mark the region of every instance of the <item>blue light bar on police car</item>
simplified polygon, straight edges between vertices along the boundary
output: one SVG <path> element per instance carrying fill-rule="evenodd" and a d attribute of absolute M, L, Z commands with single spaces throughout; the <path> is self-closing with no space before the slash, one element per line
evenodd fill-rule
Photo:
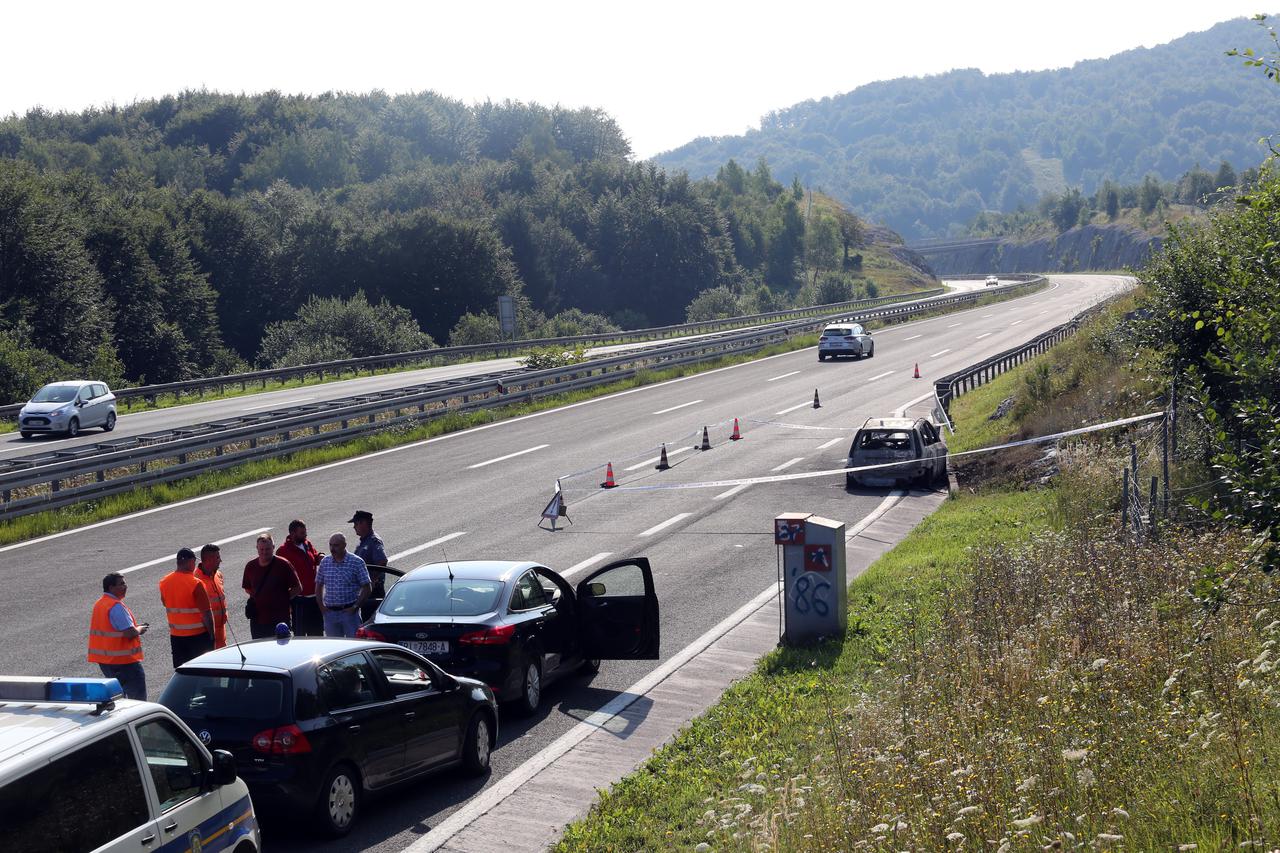
<path fill-rule="evenodd" d="M 18 676 L 0 676 L 0 701 L 39 703 L 44 702 L 89 703 L 102 704 L 125 696 L 118 680 L 114 678 L 61 678 Z"/>

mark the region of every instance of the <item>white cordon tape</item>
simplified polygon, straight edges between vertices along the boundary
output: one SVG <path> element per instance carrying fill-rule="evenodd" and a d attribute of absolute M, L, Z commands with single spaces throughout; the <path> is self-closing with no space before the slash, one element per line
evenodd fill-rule
<path fill-rule="evenodd" d="M 773 426 L 781 428 L 791 429 L 821 431 L 831 431 L 848 432 L 848 427 L 829 427 L 797 424 L 750 418 L 746 418 L 745 422 L 755 424 Z"/>
<path fill-rule="evenodd" d="M 898 467 L 905 465 L 918 464 L 918 459 L 876 465 L 838 468 L 819 471 L 700 482 L 626 486 L 621 484 L 610 492 L 681 489 L 720 488 L 742 485 L 783 482 L 829 476 L 839 474 Z M 990 447 L 949 454 L 949 458 L 988 453 L 1015 447 L 1047 443 L 1071 437 L 1164 418 L 1166 413 L 1162 411 L 1088 426 L 1049 435 L 1020 440 Z"/>

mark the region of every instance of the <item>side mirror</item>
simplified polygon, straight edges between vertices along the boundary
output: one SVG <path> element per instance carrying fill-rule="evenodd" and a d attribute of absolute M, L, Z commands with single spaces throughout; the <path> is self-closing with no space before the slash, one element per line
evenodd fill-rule
<path fill-rule="evenodd" d="M 78 408 L 82 407 L 86 405 L 87 401 L 82 399 L 77 398 L 74 405 Z"/>
<path fill-rule="evenodd" d="M 234 756 L 226 750 L 218 749 L 212 751 L 213 765 L 211 773 L 211 779 L 213 786 L 218 787 L 228 785 L 234 782 L 238 776 Z"/>
<path fill-rule="evenodd" d="M 587 590 L 594 597 L 604 596 L 607 591 L 605 586 L 602 582 L 596 581 L 588 585 Z"/>

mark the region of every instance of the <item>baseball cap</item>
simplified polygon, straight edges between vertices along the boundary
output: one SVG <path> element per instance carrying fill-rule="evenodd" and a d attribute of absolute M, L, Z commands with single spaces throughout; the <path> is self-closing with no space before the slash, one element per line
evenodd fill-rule
<path fill-rule="evenodd" d="M 177 561 L 182 561 L 195 559 L 195 554 L 193 550 L 187 547 L 183 547 L 178 550 L 176 557 Z"/>
<path fill-rule="evenodd" d="M 357 510 L 349 520 L 348 523 L 353 523 L 359 520 L 373 522 L 373 514 L 364 510 Z"/>

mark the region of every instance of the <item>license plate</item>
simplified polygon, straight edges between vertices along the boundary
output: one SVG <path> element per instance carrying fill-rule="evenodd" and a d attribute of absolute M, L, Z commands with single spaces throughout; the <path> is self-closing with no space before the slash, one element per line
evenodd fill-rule
<path fill-rule="evenodd" d="M 424 655 L 439 654 L 447 654 L 449 651 L 449 641 L 406 641 L 402 644 L 410 650 Z"/>

